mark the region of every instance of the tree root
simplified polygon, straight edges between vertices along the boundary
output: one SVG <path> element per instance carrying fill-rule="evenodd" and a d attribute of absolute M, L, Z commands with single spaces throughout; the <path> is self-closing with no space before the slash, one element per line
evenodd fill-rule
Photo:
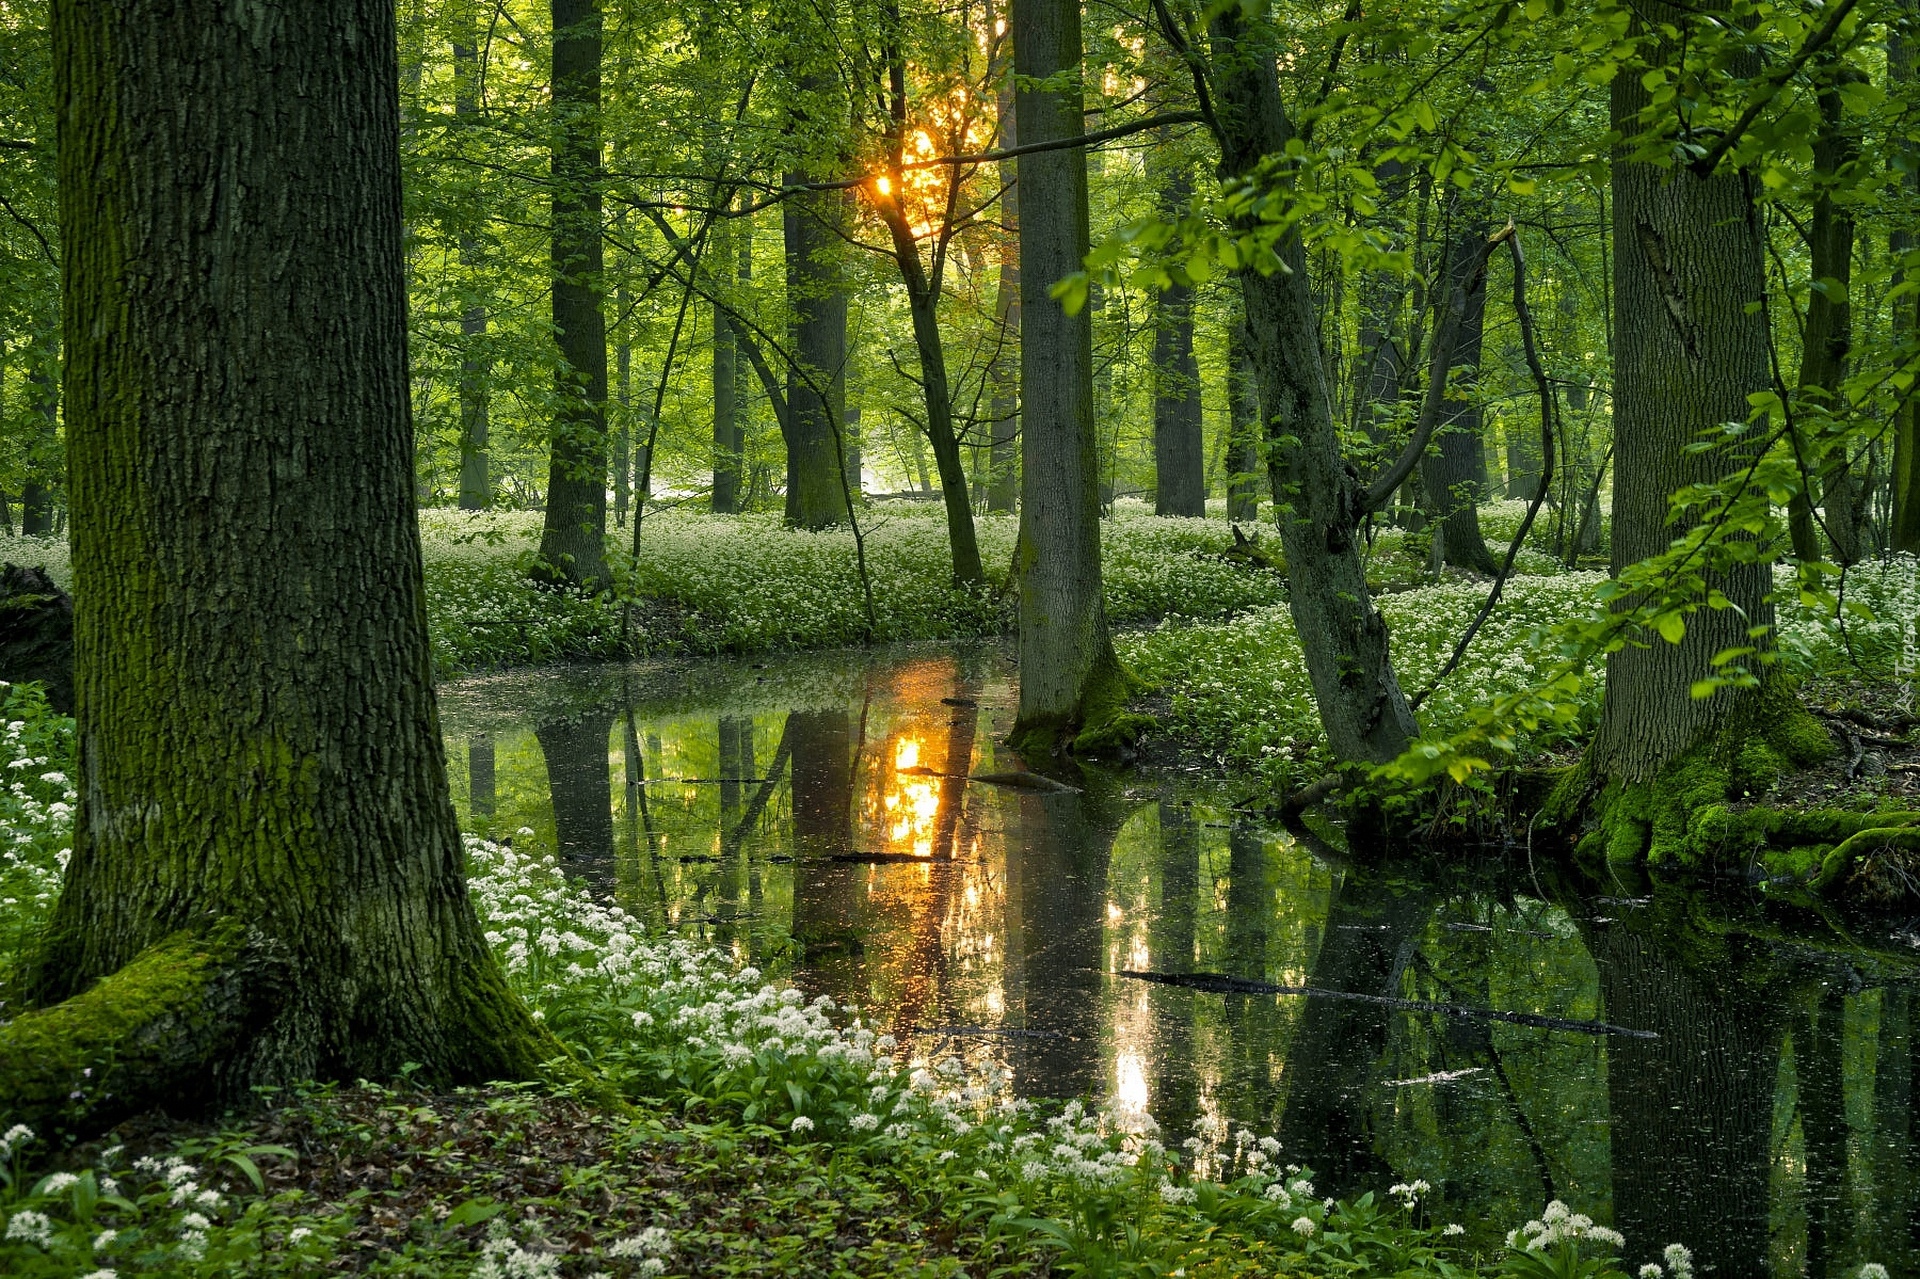
<path fill-rule="evenodd" d="M 128 965 L 59 1005 L 23 1013 L 0 1027 L 0 1121 L 73 1132 L 96 1131 L 159 1104 L 189 1108 L 217 1096 L 223 1083 L 223 1070 L 254 1024 L 270 1013 L 283 986 L 284 966 L 242 928 L 228 924 L 203 935 L 179 932 L 147 948 Z"/>

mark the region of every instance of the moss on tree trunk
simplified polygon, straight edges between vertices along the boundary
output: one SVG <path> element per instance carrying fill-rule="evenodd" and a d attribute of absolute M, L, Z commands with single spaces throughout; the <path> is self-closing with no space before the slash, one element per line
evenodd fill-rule
<path fill-rule="evenodd" d="M 389 1078 L 411 1061 L 442 1082 L 530 1076 L 559 1051 L 509 992 L 469 903 L 432 687 L 413 487 L 402 265 L 394 11 L 370 0 L 284 9 L 267 29 L 210 0 L 181 7 L 72 0 L 54 7 L 70 459 L 80 801 L 63 892 L 22 984 L 39 1011 L 0 1028 L 0 1057 L 63 1040 L 56 1065 L 100 1049 L 167 1042 L 164 1054 L 120 1059 L 116 1095 L 205 1103 L 247 1099 L 250 1087 L 309 1078 Z"/>

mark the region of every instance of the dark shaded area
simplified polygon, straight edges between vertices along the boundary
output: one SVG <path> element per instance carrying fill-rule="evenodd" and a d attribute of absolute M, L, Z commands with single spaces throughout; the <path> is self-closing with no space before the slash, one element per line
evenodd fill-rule
<path fill-rule="evenodd" d="M 71 598 L 53 582 L 44 569 L 6 564 L 0 566 L 0 679 L 12 683 L 38 682 L 44 685 L 49 704 L 62 714 L 73 714 L 73 608 Z"/>

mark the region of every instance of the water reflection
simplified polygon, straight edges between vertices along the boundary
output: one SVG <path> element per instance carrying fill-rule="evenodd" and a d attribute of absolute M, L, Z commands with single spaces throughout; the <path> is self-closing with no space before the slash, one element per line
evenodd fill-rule
<path fill-rule="evenodd" d="M 1023 767 L 1001 746 L 1014 707 L 1006 657 L 994 648 L 802 657 L 776 663 L 559 673 L 468 682 L 444 690 L 454 780 L 468 825 L 559 855 L 592 890 L 763 963 L 791 962 L 804 986 L 858 1005 L 921 1053 L 954 1052 L 1004 1065 L 1026 1095 L 1098 1094 L 1152 1112 L 1178 1142 L 1200 1121 L 1273 1131 L 1331 1194 L 1422 1176 L 1437 1186 L 1437 1214 L 1515 1226 L 1557 1195 L 1628 1233 L 1635 1268 L 1667 1240 L 1687 1241 L 1716 1275 L 1851 1275 L 1865 1260 L 1920 1273 L 1920 1179 L 1915 1172 L 1912 943 L 1654 886 L 1587 882 L 1521 863 L 1516 875 L 1352 856 L 1235 813 L 1225 790 L 1083 769 L 1056 777 L 1067 790 L 976 781 Z M 1380 1002 L 1291 994 L 1214 993 L 1122 977 L 1127 971 L 1219 974 L 1246 982 L 1368 996 Z M 1539 1026 L 1462 1015 L 1486 1008 L 1560 1020 Z M 1654 1040 L 1589 1032 L 1600 1021 L 1656 1034 Z"/>

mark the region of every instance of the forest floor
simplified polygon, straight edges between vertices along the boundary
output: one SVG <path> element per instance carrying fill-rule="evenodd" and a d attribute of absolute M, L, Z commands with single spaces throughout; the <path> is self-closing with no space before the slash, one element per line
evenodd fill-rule
<path fill-rule="evenodd" d="M 238 1154 L 260 1173 L 250 1231 L 225 1231 L 222 1242 L 231 1252 L 306 1264 L 315 1272 L 439 1277 L 493 1265 L 502 1276 L 682 1273 L 707 1275 L 942 1276 L 985 1262 L 997 1267 L 1013 1259 L 981 1234 L 950 1223 L 883 1170 L 836 1157 L 827 1144 L 790 1144 L 768 1127 L 694 1123 L 658 1113 L 616 1113 L 538 1089 L 497 1087 L 439 1094 L 362 1085 L 314 1092 L 226 1124 L 184 1123 L 149 1114 L 72 1153 L 65 1163 L 84 1169 L 115 1144 L 127 1158 L 199 1158 L 222 1193 L 246 1196 L 249 1174 L 225 1157 Z"/>

